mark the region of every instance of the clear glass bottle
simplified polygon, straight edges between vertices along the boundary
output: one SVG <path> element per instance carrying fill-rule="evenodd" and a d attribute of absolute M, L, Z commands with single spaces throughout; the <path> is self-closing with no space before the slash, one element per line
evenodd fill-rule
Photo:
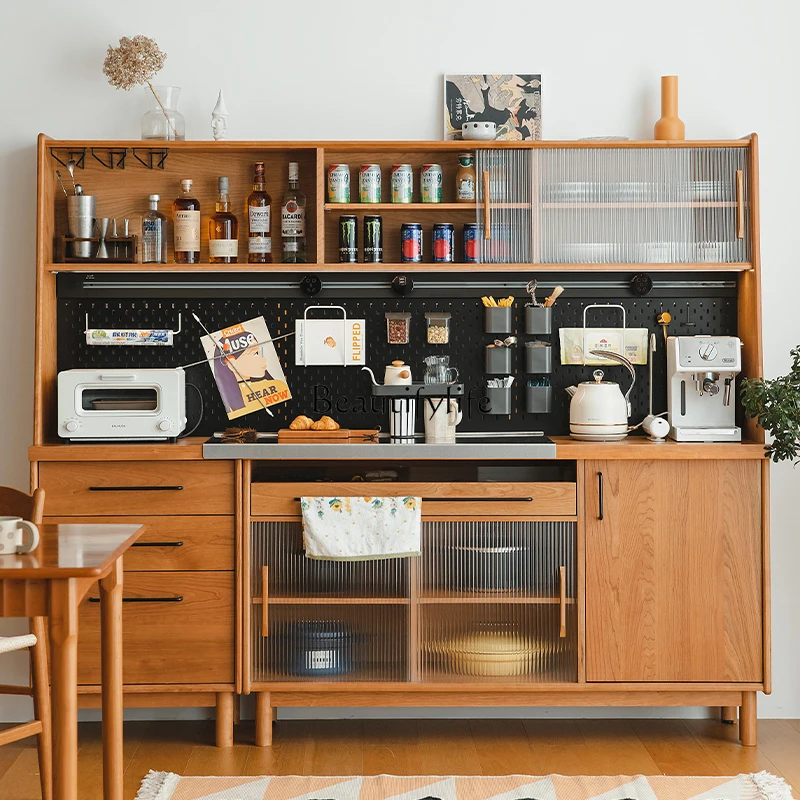
<path fill-rule="evenodd" d="M 306 241 L 305 230 L 306 196 L 299 191 L 299 164 L 291 161 L 288 168 L 289 187 L 283 198 L 281 212 L 282 258 L 283 263 L 306 263 Z"/>
<path fill-rule="evenodd" d="M 200 262 L 200 202 L 192 196 L 192 180 L 184 178 L 181 182 L 182 194 L 173 203 L 174 243 L 174 263 L 196 264 Z"/>
<path fill-rule="evenodd" d="M 271 230 L 271 198 L 265 189 L 264 162 L 256 162 L 252 193 L 248 197 L 245 209 L 248 226 L 248 263 L 272 263 Z"/>
<path fill-rule="evenodd" d="M 149 198 L 150 211 L 142 218 L 142 263 L 167 263 L 167 221 L 165 216 L 158 211 L 159 194 L 151 194 Z"/>
<path fill-rule="evenodd" d="M 219 177 L 218 182 L 219 195 L 215 205 L 215 212 L 209 219 L 208 227 L 209 233 L 209 263 L 238 263 L 238 221 L 235 215 L 230 211 L 229 186 L 228 177 Z"/>

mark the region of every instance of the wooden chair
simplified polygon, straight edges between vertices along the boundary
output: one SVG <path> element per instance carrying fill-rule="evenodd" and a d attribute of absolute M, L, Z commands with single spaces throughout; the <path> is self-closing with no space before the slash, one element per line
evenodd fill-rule
<path fill-rule="evenodd" d="M 52 766 L 51 710 L 47 658 L 47 627 L 45 617 L 31 618 L 31 634 L 12 637 L 0 637 L 0 654 L 14 650 L 31 648 L 31 682 L 29 686 L 6 685 L 0 684 L 0 694 L 28 695 L 33 697 L 35 720 L 0 731 L 0 745 L 36 735 L 40 773 L 42 800 L 52 800 Z M 36 489 L 32 496 L 11 488 L 0 487 L 0 515 L 22 517 L 37 524 L 42 522 L 44 502 L 44 489 Z"/>

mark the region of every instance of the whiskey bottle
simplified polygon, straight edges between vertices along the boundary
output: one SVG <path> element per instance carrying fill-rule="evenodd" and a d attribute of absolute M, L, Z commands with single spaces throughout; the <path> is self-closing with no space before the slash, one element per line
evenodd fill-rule
<path fill-rule="evenodd" d="M 289 180 L 289 188 L 283 198 L 281 212 L 282 260 L 285 263 L 306 263 L 305 213 L 306 209 L 306 196 L 299 191 L 299 164 L 291 161 L 288 168 Z"/>
<path fill-rule="evenodd" d="M 215 205 L 215 212 L 209 219 L 208 225 L 209 235 L 209 263 L 238 263 L 238 221 L 235 215 L 230 211 L 229 188 L 229 182 L 227 177 L 219 177 L 218 182 L 218 189 L 219 195 Z"/>
<path fill-rule="evenodd" d="M 256 162 L 253 189 L 247 200 L 247 205 L 245 209 L 248 225 L 248 263 L 272 263 L 271 222 L 271 199 L 265 188 L 264 169 L 264 162 Z"/>
<path fill-rule="evenodd" d="M 142 219 L 142 263 L 167 263 L 167 224 L 166 217 L 158 211 L 159 194 L 150 194 L 149 199 L 150 210 Z"/>
<path fill-rule="evenodd" d="M 195 264 L 200 262 L 200 205 L 198 200 L 191 195 L 192 180 L 184 179 L 181 183 L 182 195 L 173 202 L 174 240 L 174 262 L 179 263 Z"/>

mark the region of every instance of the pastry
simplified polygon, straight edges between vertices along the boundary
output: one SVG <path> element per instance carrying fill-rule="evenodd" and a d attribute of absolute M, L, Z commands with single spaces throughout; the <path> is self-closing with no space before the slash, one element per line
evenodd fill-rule
<path fill-rule="evenodd" d="M 328 415 L 321 417 L 318 421 L 313 423 L 312 429 L 317 431 L 324 430 L 330 431 L 339 429 L 340 425 Z"/>
<path fill-rule="evenodd" d="M 299 415 L 290 423 L 289 428 L 291 430 L 295 430 L 299 431 L 312 429 L 315 424 L 313 420 L 307 416 L 303 415 Z"/>

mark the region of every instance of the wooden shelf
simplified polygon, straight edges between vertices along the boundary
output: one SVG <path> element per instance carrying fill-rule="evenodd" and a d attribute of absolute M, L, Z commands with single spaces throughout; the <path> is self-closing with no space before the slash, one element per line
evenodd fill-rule
<path fill-rule="evenodd" d="M 475 213 L 477 207 L 475 203 L 364 203 L 324 203 L 324 212 L 339 211 L 364 211 L 368 213 L 372 211 L 467 211 Z"/>
<path fill-rule="evenodd" d="M 541 597 L 518 595 L 510 595 L 499 592 L 494 593 L 488 592 L 487 593 L 423 595 L 417 599 L 420 604 L 436 605 L 449 604 L 524 604 L 559 605 L 560 601 L 558 597 Z M 566 605 L 575 605 L 574 598 L 566 598 Z"/>
<path fill-rule="evenodd" d="M 681 272 L 685 271 L 716 272 L 745 272 L 754 269 L 751 262 L 711 263 L 588 263 L 560 263 L 556 264 L 520 263 L 511 264 L 479 263 L 407 263 L 397 262 L 359 263 L 255 264 L 159 264 L 73 264 L 50 263 L 45 265 L 45 270 L 50 273 L 199 273 L 325 273 L 342 273 L 357 274 L 383 272 L 399 273 L 422 272 L 490 273 L 497 272 L 567 272 L 571 271 L 590 272 Z"/>
<path fill-rule="evenodd" d="M 736 208 L 738 204 L 734 201 L 686 201 L 664 202 L 544 202 L 539 207 L 543 209 L 637 209 L 701 208 Z"/>
<path fill-rule="evenodd" d="M 270 596 L 268 600 L 269 605 L 409 605 L 410 598 L 396 597 L 283 597 Z M 263 597 L 253 597 L 251 602 L 255 605 L 263 605 Z"/>

